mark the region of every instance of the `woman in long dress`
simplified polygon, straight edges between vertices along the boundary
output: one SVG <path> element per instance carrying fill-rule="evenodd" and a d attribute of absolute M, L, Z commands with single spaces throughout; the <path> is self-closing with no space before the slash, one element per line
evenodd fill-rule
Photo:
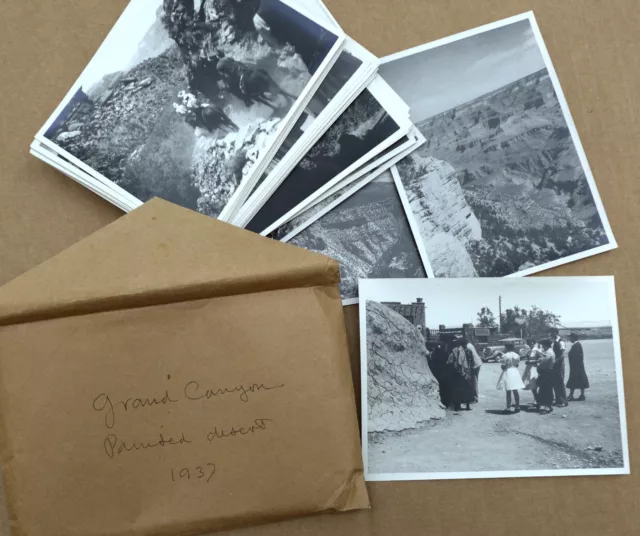
<path fill-rule="evenodd" d="M 506 390 L 506 406 L 505 413 L 510 413 L 512 401 L 512 395 L 515 402 L 514 414 L 520 412 L 520 404 L 519 389 L 524 389 L 525 386 L 519 373 L 520 357 L 515 351 L 515 347 L 513 343 L 507 343 L 505 346 L 505 352 L 502 357 L 502 373 L 499 381 L 498 386 Z"/>
<path fill-rule="evenodd" d="M 553 388 L 554 384 L 553 367 L 555 360 L 555 354 L 552 349 L 552 342 L 549 340 L 543 340 L 540 343 L 542 349 L 537 360 L 537 369 L 538 373 L 537 384 L 537 403 L 542 414 L 552 413 L 553 409 L 552 405 L 554 401 L 554 392 Z"/>
<path fill-rule="evenodd" d="M 465 404 L 465 410 L 471 410 L 470 404 L 473 402 L 473 359 L 471 355 L 466 352 L 461 339 L 456 339 L 454 346 L 447 360 L 447 367 L 450 373 L 450 382 L 451 393 L 450 400 L 456 413 L 461 410 L 462 404 Z"/>
<path fill-rule="evenodd" d="M 570 369 L 569 379 L 567 383 L 567 387 L 570 391 L 569 401 L 585 401 L 585 389 L 589 388 L 589 383 L 584 364 L 584 354 L 581 342 L 579 342 L 577 333 L 571 333 L 570 338 L 572 345 L 568 354 Z M 581 389 L 581 396 L 575 400 L 574 395 L 575 389 Z"/>

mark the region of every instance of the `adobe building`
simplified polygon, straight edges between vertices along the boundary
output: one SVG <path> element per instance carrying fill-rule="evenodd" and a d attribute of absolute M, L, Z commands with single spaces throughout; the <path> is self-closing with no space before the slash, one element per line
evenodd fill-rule
<path fill-rule="evenodd" d="M 382 302 L 382 304 L 388 307 L 405 318 L 415 326 L 422 332 L 424 330 L 426 318 L 425 313 L 425 304 L 422 298 L 417 298 L 416 301 L 410 304 L 403 304 L 400 302 Z"/>

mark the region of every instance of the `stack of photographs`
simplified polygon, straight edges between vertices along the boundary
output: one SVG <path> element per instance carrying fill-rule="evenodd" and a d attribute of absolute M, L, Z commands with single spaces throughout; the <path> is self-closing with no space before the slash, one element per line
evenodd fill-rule
<path fill-rule="evenodd" d="M 430 278 L 523 276 L 613 249 L 617 246 L 566 101 L 533 14 L 527 13 L 378 59 L 343 32 L 321 0 L 132 0 L 80 78 L 35 138 L 30 152 L 127 212 L 157 196 L 262 235 L 328 255 L 341 263 L 343 304 L 358 304 L 358 280 L 372 278 Z"/>
<path fill-rule="evenodd" d="M 386 178 L 373 176 L 350 185 L 318 209 L 306 209 L 276 223 L 276 238 L 329 255 L 341 261 L 343 304 L 358 303 L 357 279 L 424 277 L 439 278 L 524 276 L 617 248 L 616 243 L 568 106 L 533 14 L 527 13 L 383 58 L 378 73 L 410 107 L 410 117 L 421 140 L 410 155 L 392 163 L 390 174 L 405 215 L 382 232 L 379 223 L 385 220 L 374 206 L 373 192 L 381 190 Z M 375 256 L 371 250 L 389 241 L 389 245 Z M 411 232 L 413 240 L 406 239 L 407 229 Z M 422 263 L 421 271 L 416 268 L 418 258 Z"/>
<path fill-rule="evenodd" d="M 371 53 L 347 38 L 321 4 L 289 0 L 260 0 L 239 2 L 231 0 L 132 0 L 73 88 L 36 136 L 30 152 L 126 211 L 132 210 L 155 195 L 214 217 L 227 219 L 268 173 L 274 161 L 283 160 L 289 150 L 311 145 L 374 78 L 379 62 Z"/>

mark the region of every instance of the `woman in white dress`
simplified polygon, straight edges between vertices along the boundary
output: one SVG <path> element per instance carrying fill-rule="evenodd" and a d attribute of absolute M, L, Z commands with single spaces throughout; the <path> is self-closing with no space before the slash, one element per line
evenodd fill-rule
<path fill-rule="evenodd" d="M 505 352 L 502 357 L 501 363 L 502 373 L 498 382 L 498 388 L 504 388 L 506 391 L 506 406 L 505 413 L 510 413 L 512 398 L 512 394 L 515 404 L 514 413 L 520 413 L 520 403 L 519 390 L 525 387 L 519 372 L 520 357 L 515 351 L 515 347 L 512 342 L 505 345 Z"/>

